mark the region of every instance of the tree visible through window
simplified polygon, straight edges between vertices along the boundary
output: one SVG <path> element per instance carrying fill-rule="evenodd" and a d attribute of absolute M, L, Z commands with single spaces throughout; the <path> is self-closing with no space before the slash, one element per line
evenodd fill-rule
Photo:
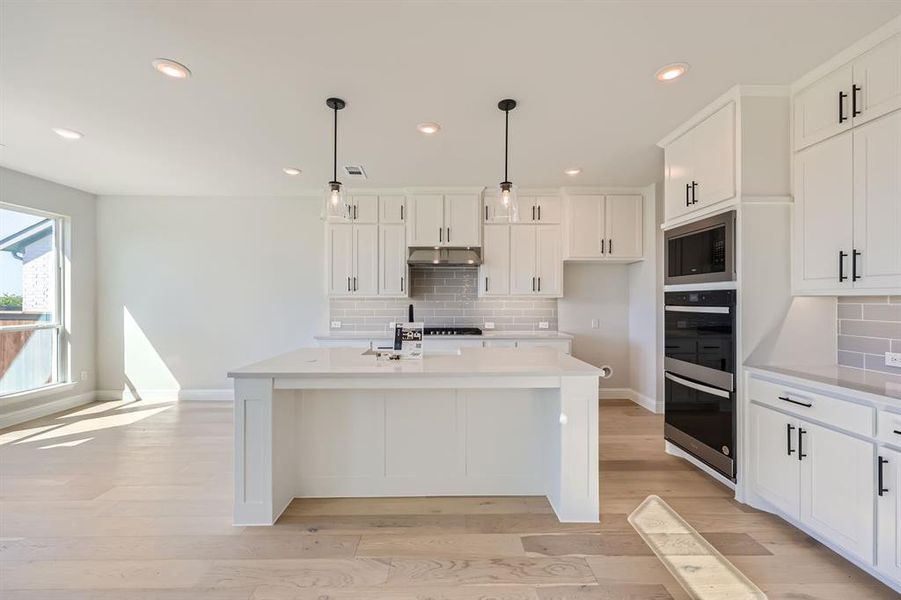
<path fill-rule="evenodd" d="M 32 390 L 59 382 L 60 312 L 60 295 L 61 283 L 59 257 L 59 219 L 4 207 L 0 207 L 0 395 Z"/>

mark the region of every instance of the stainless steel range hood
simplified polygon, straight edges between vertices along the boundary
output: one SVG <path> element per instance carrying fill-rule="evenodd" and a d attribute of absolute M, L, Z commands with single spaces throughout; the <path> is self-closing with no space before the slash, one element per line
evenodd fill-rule
<path fill-rule="evenodd" d="M 415 266 L 478 266 L 482 263 L 480 248 L 476 247 L 443 248 L 425 247 L 415 247 L 409 249 L 408 264 Z"/>

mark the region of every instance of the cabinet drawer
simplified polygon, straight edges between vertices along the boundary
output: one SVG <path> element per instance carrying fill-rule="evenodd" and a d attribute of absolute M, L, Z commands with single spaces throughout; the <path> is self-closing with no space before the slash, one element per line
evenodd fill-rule
<path fill-rule="evenodd" d="M 901 446 L 901 413 L 896 413 L 882 410 L 878 414 L 878 437 L 880 441 L 898 446 Z"/>
<path fill-rule="evenodd" d="M 803 418 L 815 419 L 836 428 L 870 437 L 874 436 L 875 408 L 834 398 L 817 393 L 800 390 L 796 388 L 751 377 L 749 381 L 748 390 L 749 398 L 759 403 L 771 406 L 797 415 Z"/>

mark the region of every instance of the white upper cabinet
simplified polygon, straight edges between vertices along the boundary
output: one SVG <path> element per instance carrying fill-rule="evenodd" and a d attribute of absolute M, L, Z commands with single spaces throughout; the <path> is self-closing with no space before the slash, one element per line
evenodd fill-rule
<path fill-rule="evenodd" d="M 848 134 L 832 138 L 798 153 L 795 160 L 795 202 L 793 266 L 794 289 L 797 293 L 823 290 L 840 290 L 851 287 L 851 276 L 853 240 L 852 202 L 853 188 L 852 163 L 852 136 Z"/>
<path fill-rule="evenodd" d="M 510 228 L 510 294 L 515 295 L 531 295 L 537 292 L 537 228 L 533 226 L 520 226 Z"/>
<path fill-rule="evenodd" d="M 378 254 L 378 225 L 365 224 L 359 225 L 338 224 L 328 226 L 327 232 L 328 248 L 328 288 L 330 296 L 374 296 L 378 294 L 379 259 Z"/>
<path fill-rule="evenodd" d="M 326 232 L 328 260 L 327 286 L 329 295 L 334 296 L 353 295 L 352 280 L 354 267 L 353 254 L 353 227 L 345 225 L 328 226 Z"/>
<path fill-rule="evenodd" d="M 407 222 L 408 232 L 408 245 L 412 247 L 425 246 L 480 246 L 481 233 L 480 202 L 478 194 L 418 194 L 410 197 L 408 202 L 409 218 Z"/>
<path fill-rule="evenodd" d="M 868 289 L 901 289 L 901 110 L 854 130 L 853 176 L 854 182 L 853 205 L 853 250 L 852 279 L 857 278 L 853 283 L 855 288 Z"/>
<path fill-rule="evenodd" d="M 480 234 L 481 224 L 479 213 L 480 197 L 476 194 L 457 194 L 444 196 L 444 225 L 446 230 L 444 238 L 445 245 L 452 246 L 480 246 L 481 238 Z"/>
<path fill-rule="evenodd" d="M 608 258 L 640 258 L 642 254 L 642 228 L 643 220 L 642 195 L 607 195 L 606 200 L 606 216 L 605 220 L 607 241 L 606 254 Z"/>
<path fill-rule="evenodd" d="M 353 259 L 354 264 L 353 283 L 353 291 L 356 295 L 367 296 L 374 296 L 378 294 L 378 279 L 379 267 L 378 244 L 378 225 L 365 224 L 352 226 L 354 234 Z"/>
<path fill-rule="evenodd" d="M 409 218 L 407 222 L 408 234 L 408 245 L 412 247 L 427 246 L 438 246 L 444 242 L 444 196 L 439 194 L 420 194 L 409 197 L 408 203 Z"/>
<path fill-rule="evenodd" d="M 793 102 L 794 106 L 794 142 L 796 150 L 806 147 L 850 128 L 852 124 L 850 95 L 852 84 L 852 66 L 848 64 L 817 81 L 795 95 Z"/>
<path fill-rule="evenodd" d="M 402 224 L 405 220 L 405 197 L 401 195 L 384 195 L 379 197 L 379 222 L 383 224 Z"/>
<path fill-rule="evenodd" d="M 901 108 L 901 34 L 897 34 L 868 51 L 853 62 L 853 67 L 852 110 L 853 123 L 855 126 Z"/>
<path fill-rule="evenodd" d="M 350 197 L 350 220 L 357 223 L 363 223 L 374 224 L 379 222 L 379 197 L 376 195 L 354 195 Z"/>
<path fill-rule="evenodd" d="M 561 222 L 562 216 L 562 204 L 559 197 L 546 195 L 542 196 L 521 196 L 518 198 L 519 206 L 519 223 L 550 224 L 557 224 Z"/>
<path fill-rule="evenodd" d="M 570 260 L 617 260 L 621 262 L 627 259 L 640 259 L 642 255 L 642 239 L 643 219 L 642 196 L 637 194 L 603 196 L 599 195 L 573 195 L 568 198 L 567 241 L 566 258 Z"/>
<path fill-rule="evenodd" d="M 736 193 L 736 170 L 735 101 L 730 101 L 665 146 L 665 161 L 666 219 L 669 220 L 734 197 Z"/>
<path fill-rule="evenodd" d="M 510 226 L 503 224 L 486 224 L 483 229 L 482 252 L 482 263 L 479 270 L 478 292 L 480 296 L 501 296 L 510 294 L 510 272 L 511 268 L 510 255 Z"/>
<path fill-rule="evenodd" d="M 385 224 L 379 226 L 378 262 L 379 284 L 378 292 L 380 296 L 393 296 L 406 297 L 408 293 L 408 270 L 406 262 L 407 256 L 406 235 L 404 226 L 400 224 Z"/>
<path fill-rule="evenodd" d="M 536 227 L 536 294 L 541 296 L 556 297 L 562 296 L 563 263 L 562 248 L 562 239 L 560 227 L 551 225 L 541 225 Z"/>

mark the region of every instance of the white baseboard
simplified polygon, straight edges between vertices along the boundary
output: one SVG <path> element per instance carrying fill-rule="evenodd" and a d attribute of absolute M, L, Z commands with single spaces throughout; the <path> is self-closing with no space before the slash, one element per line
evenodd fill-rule
<path fill-rule="evenodd" d="M 0 428 L 4 428 L 8 427 L 63 411 L 78 407 L 97 400 L 97 394 L 92 391 L 65 397 L 59 399 L 32 405 L 25 408 L 13 411 L 0 415 Z"/>
<path fill-rule="evenodd" d="M 627 399 L 647 410 L 656 414 L 663 414 L 663 404 L 630 388 L 599 388 L 599 399 L 603 400 L 608 399 Z"/>
<path fill-rule="evenodd" d="M 137 395 L 142 399 L 152 401 L 217 401 L 232 402 L 234 398 L 234 391 L 230 387 L 220 389 L 151 389 L 137 390 Z M 129 389 L 124 390 L 97 390 L 97 400 L 108 400 L 135 399 L 135 393 Z"/>

